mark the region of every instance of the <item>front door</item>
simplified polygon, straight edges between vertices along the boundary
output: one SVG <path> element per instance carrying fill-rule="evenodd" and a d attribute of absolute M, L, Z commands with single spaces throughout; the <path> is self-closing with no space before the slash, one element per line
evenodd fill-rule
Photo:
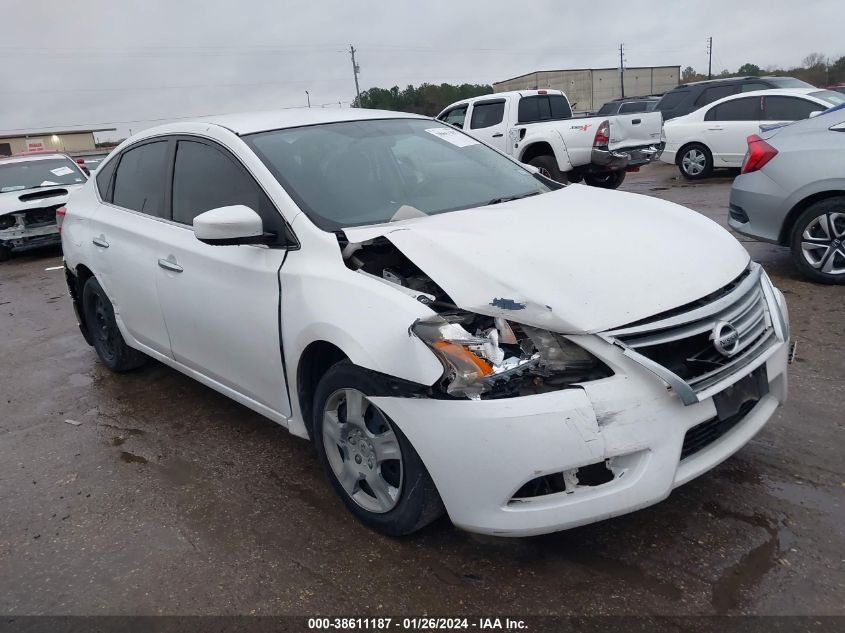
<path fill-rule="evenodd" d="M 194 217 L 210 209 L 239 204 L 250 207 L 261 215 L 265 231 L 284 232 L 284 222 L 263 190 L 246 170 L 226 149 L 207 141 L 180 139 L 177 143 L 174 161 L 172 195 L 172 222 L 161 236 L 159 247 L 157 285 L 174 359 L 211 379 L 286 417 L 290 412 L 283 371 L 280 338 L 280 302 L 279 273 L 285 254 L 283 249 L 254 245 L 212 246 L 199 241 L 191 230 Z"/>
<path fill-rule="evenodd" d="M 474 102 L 471 108 L 470 117 L 469 133 L 478 139 L 490 145 L 503 152 L 507 149 L 506 111 L 507 103 L 504 99 L 493 99 Z"/>

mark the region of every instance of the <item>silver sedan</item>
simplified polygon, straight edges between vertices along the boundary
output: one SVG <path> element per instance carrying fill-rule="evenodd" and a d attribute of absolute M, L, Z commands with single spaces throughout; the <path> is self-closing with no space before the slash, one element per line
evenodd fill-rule
<path fill-rule="evenodd" d="M 800 272 L 812 280 L 824 283 L 845 284 L 845 109 L 840 106 L 813 118 L 750 136 L 741 175 L 734 181 L 730 198 L 729 225 L 738 232 L 758 239 L 791 247 L 794 260 Z"/>

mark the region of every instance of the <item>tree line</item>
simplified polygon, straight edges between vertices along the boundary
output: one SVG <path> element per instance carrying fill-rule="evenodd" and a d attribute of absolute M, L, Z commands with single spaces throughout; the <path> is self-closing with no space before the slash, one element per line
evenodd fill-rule
<path fill-rule="evenodd" d="M 353 101 L 353 107 L 358 107 L 408 112 L 430 116 L 434 116 L 451 103 L 465 99 L 492 93 L 492 86 L 485 84 L 468 84 L 454 85 L 443 83 L 439 85 L 424 83 L 418 86 L 409 85 L 403 90 L 396 86 L 389 89 L 374 87 L 362 92 L 360 98 Z"/>
<path fill-rule="evenodd" d="M 845 83 L 845 55 L 835 59 L 827 57 L 819 53 L 812 53 L 804 58 L 800 66 L 789 68 L 781 68 L 769 65 L 763 68 L 753 63 L 746 63 L 739 67 L 735 73 L 725 70 L 712 78 L 744 76 L 790 76 L 807 82 L 815 86 L 822 87 L 839 83 Z M 682 72 L 681 78 L 684 83 L 708 79 L 706 74 L 700 72 L 688 65 Z"/>

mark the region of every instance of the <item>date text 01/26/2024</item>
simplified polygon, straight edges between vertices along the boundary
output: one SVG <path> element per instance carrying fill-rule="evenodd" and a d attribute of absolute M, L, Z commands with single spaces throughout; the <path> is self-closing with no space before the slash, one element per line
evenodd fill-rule
<path fill-rule="evenodd" d="M 341 630 L 352 631 L 402 631 L 421 630 L 425 631 L 446 630 L 523 630 L 527 628 L 524 620 L 518 619 L 491 617 L 467 618 L 448 618 L 426 617 L 399 618 L 379 617 L 361 618 L 351 617 L 341 618 L 308 618 L 308 629 L 315 631 Z"/>

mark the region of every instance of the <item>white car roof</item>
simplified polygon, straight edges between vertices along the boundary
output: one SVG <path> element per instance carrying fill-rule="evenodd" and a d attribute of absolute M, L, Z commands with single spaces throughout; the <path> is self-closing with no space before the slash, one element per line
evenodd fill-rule
<path fill-rule="evenodd" d="M 61 158 L 70 159 L 66 154 L 56 152 L 58 153 L 44 153 L 4 157 L 0 157 L 0 164 L 6 164 L 20 162 L 25 162 L 50 159 L 63 159 Z"/>
<path fill-rule="evenodd" d="M 232 131 L 239 136 L 266 131 L 336 122 L 396 118 L 431 119 L 420 115 L 394 111 L 353 108 L 292 108 L 283 110 L 237 113 L 200 117 L 149 128 L 133 139 L 162 134 L 176 134 L 187 129 L 191 129 L 198 123 L 205 123 L 220 126 Z"/>
<path fill-rule="evenodd" d="M 823 89 L 815 88 L 794 88 L 790 89 L 775 89 L 757 90 L 739 93 L 725 97 L 710 103 L 699 109 L 708 108 L 721 103 L 749 96 L 789 96 L 808 97 L 813 100 L 823 104 L 824 100 L 812 96 L 812 93 L 824 91 Z"/>
<path fill-rule="evenodd" d="M 455 102 L 447 106 L 441 113 L 461 105 L 471 104 L 477 101 L 484 101 L 516 95 L 524 97 L 542 95 L 561 95 L 565 94 L 561 90 L 553 89 L 535 89 L 531 90 L 520 90 L 490 93 L 470 98 Z"/>

